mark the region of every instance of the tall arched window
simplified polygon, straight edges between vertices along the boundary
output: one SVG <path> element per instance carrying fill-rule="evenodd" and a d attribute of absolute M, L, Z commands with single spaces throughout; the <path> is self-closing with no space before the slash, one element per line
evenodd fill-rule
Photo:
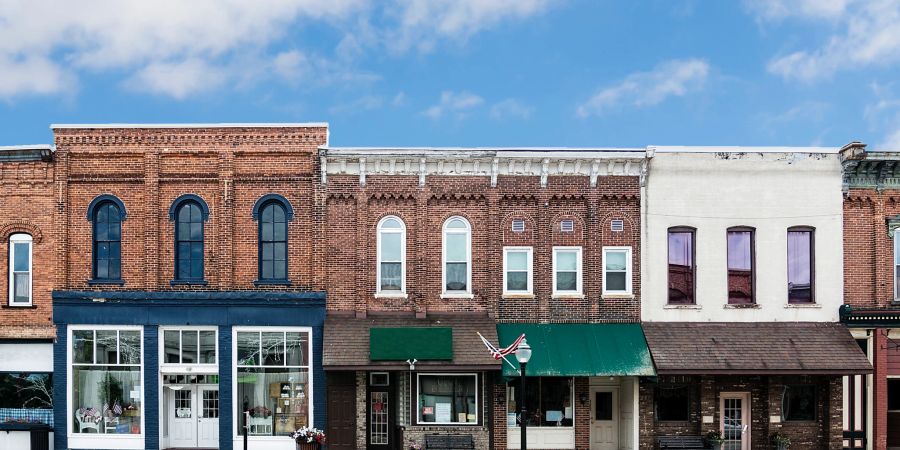
<path fill-rule="evenodd" d="M 32 236 L 22 233 L 10 235 L 9 242 L 9 306 L 32 306 Z"/>
<path fill-rule="evenodd" d="M 183 281 L 199 281 L 204 279 L 204 209 L 197 200 L 184 200 L 177 204 L 175 214 L 176 226 L 175 253 L 175 279 Z"/>
<path fill-rule="evenodd" d="M 382 293 L 405 293 L 406 253 L 405 255 L 406 231 L 403 221 L 395 216 L 388 216 L 379 221 L 377 240 L 377 254 L 378 264 L 376 269 L 377 273 L 378 285 L 377 292 Z"/>
<path fill-rule="evenodd" d="M 471 230 L 469 222 L 461 217 L 455 216 L 450 218 L 444 223 L 443 232 L 443 280 L 444 292 L 448 294 L 471 294 Z"/>
<path fill-rule="evenodd" d="M 287 281 L 287 215 L 284 205 L 276 200 L 270 200 L 261 207 L 259 223 L 259 249 L 258 253 L 259 265 L 259 279 L 267 281 Z"/>
<path fill-rule="evenodd" d="M 102 201 L 93 210 L 92 224 L 93 230 L 93 271 L 92 276 L 94 280 L 121 280 L 121 210 L 113 201 Z"/>

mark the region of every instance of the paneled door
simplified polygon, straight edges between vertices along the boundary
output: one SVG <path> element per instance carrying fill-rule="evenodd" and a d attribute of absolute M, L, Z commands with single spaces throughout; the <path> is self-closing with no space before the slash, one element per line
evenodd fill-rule
<path fill-rule="evenodd" d="M 591 427 L 590 434 L 591 450 L 618 450 L 619 446 L 618 439 L 618 419 L 619 413 L 618 403 L 619 393 L 617 387 L 591 387 Z"/>
<path fill-rule="evenodd" d="M 367 431 L 368 449 L 399 449 L 399 443 L 394 442 L 393 428 L 395 419 L 393 411 L 395 407 L 392 400 L 393 396 L 393 378 L 389 372 L 370 372 L 369 377 L 369 383 L 367 391 L 367 410 L 368 416 Z"/>
<path fill-rule="evenodd" d="M 725 441 L 723 445 L 723 450 L 750 450 L 750 393 L 720 393 L 720 426 Z"/>
<path fill-rule="evenodd" d="M 187 387 L 178 390 L 168 389 L 168 400 L 167 402 L 169 422 L 169 447 L 196 447 L 197 443 L 196 400 L 196 392 L 194 388 Z"/>
<path fill-rule="evenodd" d="M 203 386 L 197 388 L 198 392 L 197 398 L 199 402 L 198 406 L 197 441 L 197 447 L 204 448 L 218 448 L 219 436 L 219 391 L 218 386 Z"/>

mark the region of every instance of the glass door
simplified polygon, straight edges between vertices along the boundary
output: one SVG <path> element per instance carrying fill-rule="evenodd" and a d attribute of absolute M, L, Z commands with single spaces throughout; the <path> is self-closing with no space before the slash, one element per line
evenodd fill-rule
<path fill-rule="evenodd" d="M 723 450 L 750 450 L 750 422 L 749 418 L 750 414 L 750 398 L 749 393 L 722 393 L 720 405 L 721 429 L 725 441 L 723 445 Z"/>

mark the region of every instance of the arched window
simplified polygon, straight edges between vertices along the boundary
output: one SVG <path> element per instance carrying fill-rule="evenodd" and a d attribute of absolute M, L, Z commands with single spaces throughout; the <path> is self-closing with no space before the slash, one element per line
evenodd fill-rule
<path fill-rule="evenodd" d="M 471 230 L 469 222 L 461 217 L 455 216 L 448 219 L 443 225 L 443 284 L 445 293 L 458 293 L 471 294 Z"/>
<path fill-rule="evenodd" d="M 379 221 L 377 240 L 377 252 L 378 264 L 376 269 L 378 282 L 377 293 L 404 293 L 405 289 L 406 253 L 405 255 L 406 231 L 403 221 L 395 216 L 388 216 Z"/>
<path fill-rule="evenodd" d="M 92 277 L 94 280 L 113 281 L 121 279 L 121 229 L 122 213 L 120 207 L 112 201 L 105 200 L 94 206 L 92 211 L 93 245 Z"/>
<path fill-rule="evenodd" d="M 258 249 L 259 279 L 266 281 L 287 281 L 287 223 L 288 219 L 284 204 L 276 200 L 270 200 L 260 207 L 258 238 L 259 236 Z"/>
<path fill-rule="evenodd" d="M 197 200 L 184 200 L 177 205 L 175 215 L 176 222 L 175 257 L 175 280 L 198 281 L 204 279 L 204 215 L 202 205 Z"/>
<path fill-rule="evenodd" d="M 9 306 L 32 306 L 32 236 L 22 233 L 10 235 L 9 242 Z"/>

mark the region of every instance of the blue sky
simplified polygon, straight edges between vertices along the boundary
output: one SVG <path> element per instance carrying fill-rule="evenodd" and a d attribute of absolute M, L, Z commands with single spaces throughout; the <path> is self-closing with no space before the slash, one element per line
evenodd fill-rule
<path fill-rule="evenodd" d="M 900 0 L 652 0 L 628 1 L 568 0 L 236 0 L 78 1 L 11 0 L 0 3 L 0 145 L 50 142 L 49 123 L 291 122 L 328 121 L 333 145 L 476 146 L 813 145 L 839 146 L 856 139 L 880 149 L 900 149 Z"/>

